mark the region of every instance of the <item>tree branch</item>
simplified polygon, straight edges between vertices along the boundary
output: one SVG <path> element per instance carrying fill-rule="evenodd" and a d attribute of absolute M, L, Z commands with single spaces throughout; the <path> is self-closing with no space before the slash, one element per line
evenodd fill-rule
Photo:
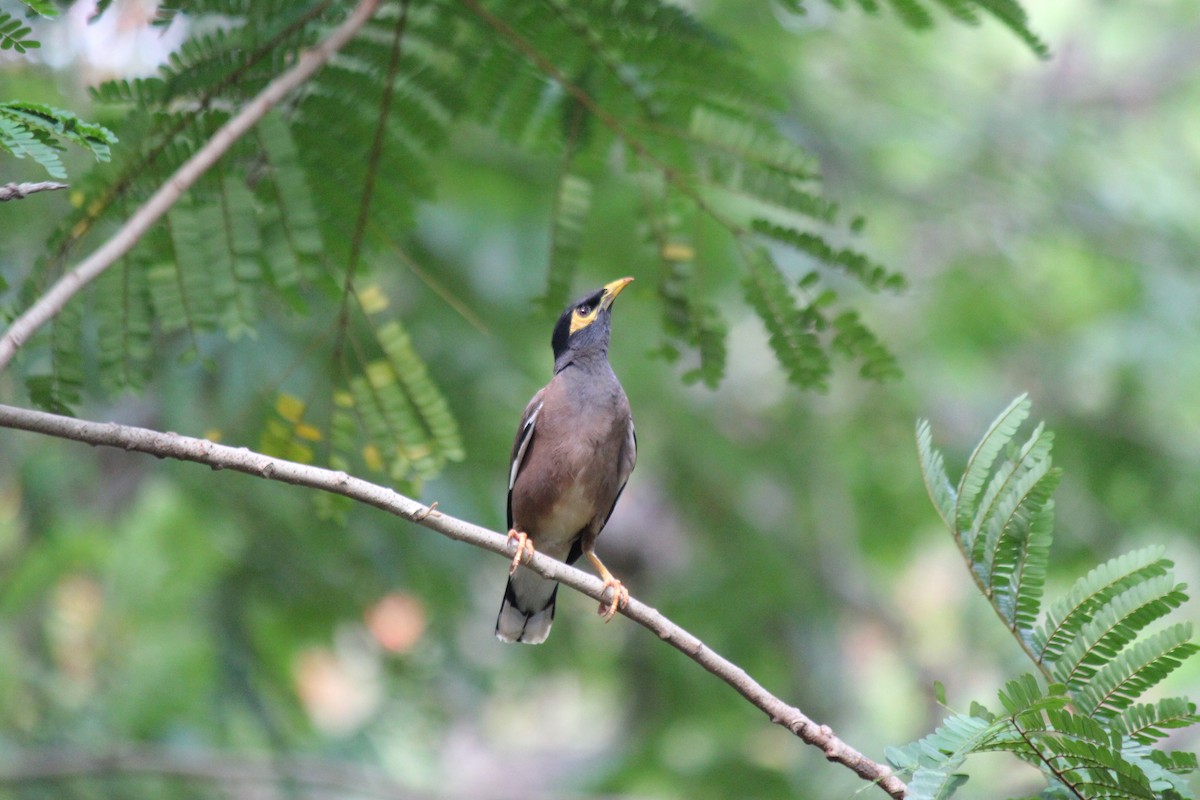
<path fill-rule="evenodd" d="M 0 186 L 0 202 L 23 199 L 29 195 L 38 192 L 59 190 L 68 188 L 68 184 L 53 182 L 19 183 L 11 182 Z"/>
<path fill-rule="evenodd" d="M 230 798 L 281 797 L 340 800 L 351 798 L 377 798 L 381 800 L 447 800 L 469 796 L 474 800 L 561 800 L 562 794 L 523 791 L 519 794 L 498 787 L 488 790 L 473 789 L 469 795 L 464 792 L 426 791 L 412 788 L 379 769 L 334 760 L 306 757 L 257 757 L 218 751 L 136 745 L 115 745 L 99 751 L 68 747 L 52 747 L 24 750 L 0 759 L 0 787 L 18 789 L 42 782 L 139 776 L 173 779 L 180 782 L 214 784 Z M 591 800 L 621 800 L 622 796 L 587 794 Z M 296 790 L 289 794 L 280 790 L 290 785 Z M 278 787 L 273 793 L 263 790 Z"/>
<path fill-rule="evenodd" d="M 19 348 L 37 329 L 56 316 L 70 299 L 132 248 L 139 240 L 225 152 L 291 92 L 305 82 L 357 33 L 359 29 L 374 13 L 381 0 L 361 0 L 349 17 L 324 40 L 301 55 L 295 66 L 272 81 L 234 116 L 218 129 L 199 151 L 190 158 L 104 243 L 73 269 L 65 274 L 0 336 L 0 373 L 9 364 Z"/>
<path fill-rule="evenodd" d="M 0 426 L 86 443 L 204 464 L 215 470 L 229 469 L 260 477 L 337 494 L 414 522 L 454 540 L 464 542 L 507 557 L 514 555 L 506 536 L 443 513 L 385 487 L 337 471 L 296 463 L 201 439 L 112 423 L 91 422 L 0 404 Z M 768 716 L 772 722 L 786 728 L 806 743 L 822 750 L 828 760 L 842 764 L 864 779 L 875 783 L 896 800 L 905 797 L 906 785 L 886 766 L 873 761 L 838 738 L 827 726 L 818 724 L 765 689 L 738 666 L 719 655 L 700 640 L 652 608 L 632 598 L 622 614 L 645 627 L 722 680 Z M 598 578 L 537 552 L 527 567 L 601 602 L 609 592 Z"/>
<path fill-rule="evenodd" d="M 0 768 L 0 786 L 16 787 L 37 782 L 117 775 L 139 775 L 169 777 L 181 780 L 212 782 L 225 785 L 297 783 L 304 785 L 306 798 L 318 790 L 331 797 L 366 797 L 415 799 L 425 797 L 412 791 L 378 771 L 340 762 L 310 759 L 250 758 L 229 753 L 198 753 L 192 749 L 184 750 L 139 746 L 111 747 L 99 753 L 71 748 L 49 748 L 22 752 L 17 758 L 5 758 L 7 764 Z"/>

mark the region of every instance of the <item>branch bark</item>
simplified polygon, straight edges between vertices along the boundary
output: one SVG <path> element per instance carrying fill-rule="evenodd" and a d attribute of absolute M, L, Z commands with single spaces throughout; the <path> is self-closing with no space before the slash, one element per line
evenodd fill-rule
<path fill-rule="evenodd" d="M 73 269 L 66 273 L 0 336 L 0 373 L 6 368 L 20 347 L 36 330 L 56 316 L 70 299 L 132 248 L 139 240 L 226 151 L 289 94 L 305 82 L 357 33 L 378 7 L 380 0 L 361 0 L 346 20 L 313 48 L 302 54 L 294 66 L 274 80 L 213 134 L 203 147 L 190 158 L 104 243 Z"/>
<path fill-rule="evenodd" d="M 0 186 L 0 202 L 23 199 L 29 195 L 39 192 L 59 190 L 68 188 L 68 184 L 53 182 L 16 183 L 12 182 Z"/>
<path fill-rule="evenodd" d="M 101 446 L 106 446 L 207 465 L 214 470 L 230 469 L 259 477 L 337 494 L 424 526 L 447 537 L 511 558 L 514 552 L 506 536 L 443 513 L 392 490 L 341 472 L 292 462 L 251 451 L 178 434 L 116 424 L 87 421 L 0 404 L 0 426 Z M 837 737 L 828 726 L 818 724 L 765 689 L 744 670 L 712 650 L 699 639 L 651 607 L 633 598 L 622 612 L 722 680 L 768 716 L 772 722 L 788 729 L 805 743 L 821 749 L 828 760 L 844 765 L 863 779 L 877 784 L 893 798 L 904 798 L 907 786 L 886 766 L 873 761 Z M 527 567 L 601 602 L 610 591 L 598 578 L 537 552 Z"/>

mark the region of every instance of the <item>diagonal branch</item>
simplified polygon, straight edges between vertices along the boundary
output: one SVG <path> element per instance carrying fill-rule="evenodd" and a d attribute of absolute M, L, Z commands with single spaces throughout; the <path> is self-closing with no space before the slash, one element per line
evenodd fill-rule
<path fill-rule="evenodd" d="M 72 297 L 135 246 L 140 239 L 225 152 L 289 94 L 306 81 L 358 32 L 359 28 L 374 14 L 380 0 L 361 0 L 349 17 L 324 40 L 302 55 L 294 66 L 274 80 L 213 134 L 209 141 L 180 167 L 110 238 L 77 266 L 65 274 L 0 336 L 0 373 L 9 364 L 22 344 L 43 325 L 55 317 Z"/>
<path fill-rule="evenodd" d="M 513 554 L 506 536 L 443 513 L 385 487 L 336 471 L 274 458 L 250 450 L 217 444 L 211 441 L 113 423 L 92 422 L 0 404 L 0 426 L 91 444 L 118 448 L 207 465 L 214 470 L 229 469 L 260 477 L 340 495 L 421 525 L 454 540 L 464 542 L 510 558 Z M 837 737 L 828 726 L 816 724 L 799 709 L 774 696 L 738 666 L 713 651 L 698 638 L 677 625 L 655 609 L 631 598 L 623 614 L 646 628 L 722 680 L 768 716 L 772 722 L 788 729 L 806 743 L 822 750 L 828 760 L 842 764 L 898 800 L 905 796 L 907 787 L 888 767 L 873 761 Z M 527 566 L 538 574 L 557 581 L 598 601 L 603 600 L 609 591 L 598 578 L 537 552 Z"/>

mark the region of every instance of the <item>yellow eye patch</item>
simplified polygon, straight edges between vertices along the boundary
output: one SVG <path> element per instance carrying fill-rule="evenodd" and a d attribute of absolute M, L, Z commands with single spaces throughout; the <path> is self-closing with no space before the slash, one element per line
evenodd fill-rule
<path fill-rule="evenodd" d="M 595 321 L 601 309 L 602 305 L 598 303 L 591 307 L 588 313 L 584 314 L 577 308 L 573 311 L 569 331 L 572 334 L 587 327 Z"/>

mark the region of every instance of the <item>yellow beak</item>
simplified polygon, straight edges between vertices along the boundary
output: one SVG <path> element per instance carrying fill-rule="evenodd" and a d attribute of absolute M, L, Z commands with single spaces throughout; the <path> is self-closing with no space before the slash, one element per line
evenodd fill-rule
<path fill-rule="evenodd" d="M 612 281 L 604 286 L 604 294 L 601 299 L 601 307 L 606 308 L 610 307 L 612 303 L 623 289 L 635 279 L 632 277 L 625 277 Z"/>

